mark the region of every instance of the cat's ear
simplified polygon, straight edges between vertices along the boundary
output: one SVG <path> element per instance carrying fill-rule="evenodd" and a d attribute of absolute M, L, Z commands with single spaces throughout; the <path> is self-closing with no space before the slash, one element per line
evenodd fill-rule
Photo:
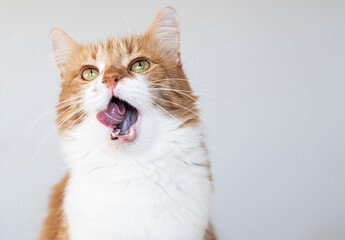
<path fill-rule="evenodd" d="M 180 34 L 179 21 L 176 13 L 174 9 L 170 7 L 166 7 L 160 11 L 153 21 L 146 33 L 152 39 L 165 51 L 168 57 L 176 58 L 176 60 L 180 61 Z"/>
<path fill-rule="evenodd" d="M 82 47 L 78 44 L 76 42 L 60 29 L 55 28 L 51 31 L 50 36 L 50 43 L 55 61 L 61 73 L 62 73 L 66 70 L 65 68 L 70 65 L 71 62 L 77 51 Z"/>

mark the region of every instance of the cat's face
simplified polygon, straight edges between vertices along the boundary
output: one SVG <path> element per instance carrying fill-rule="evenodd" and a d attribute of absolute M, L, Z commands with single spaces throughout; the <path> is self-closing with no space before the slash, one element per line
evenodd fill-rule
<path fill-rule="evenodd" d="M 79 45 L 60 30 L 54 29 L 51 34 L 51 44 L 57 64 L 61 74 L 62 84 L 62 90 L 58 107 L 57 123 L 62 135 L 67 135 L 73 132 L 75 128 L 82 127 L 86 138 L 96 138 L 106 141 L 109 145 L 128 149 L 128 146 L 155 140 L 158 135 L 170 128 L 182 128 L 197 122 L 195 103 L 197 98 L 191 94 L 191 89 L 183 72 L 179 54 L 180 42 L 179 26 L 175 11 L 170 8 L 165 8 L 157 16 L 145 34 L 126 38 L 108 40 L 103 43 L 85 46 Z"/>

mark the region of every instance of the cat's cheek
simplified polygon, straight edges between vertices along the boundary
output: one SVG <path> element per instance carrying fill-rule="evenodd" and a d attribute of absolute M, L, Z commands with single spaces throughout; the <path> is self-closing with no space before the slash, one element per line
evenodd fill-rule
<path fill-rule="evenodd" d="M 107 106 L 112 96 L 111 90 L 110 92 L 104 85 L 104 84 L 97 82 L 99 81 L 94 81 L 85 86 L 83 93 L 85 101 L 84 102 L 84 106 L 83 106 L 87 111 L 92 112 L 98 112 L 105 109 Z"/>

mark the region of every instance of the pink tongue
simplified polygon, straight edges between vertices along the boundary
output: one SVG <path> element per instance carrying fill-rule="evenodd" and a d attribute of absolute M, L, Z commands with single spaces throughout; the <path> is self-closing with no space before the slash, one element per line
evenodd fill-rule
<path fill-rule="evenodd" d="M 102 111 L 97 113 L 97 116 L 96 116 L 99 121 L 106 126 L 113 128 L 115 128 L 117 124 L 121 123 L 124 119 L 124 115 L 126 110 L 124 105 L 122 102 L 118 102 L 118 104 L 114 103 L 115 102 L 110 102 L 108 105 L 106 110 Z"/>

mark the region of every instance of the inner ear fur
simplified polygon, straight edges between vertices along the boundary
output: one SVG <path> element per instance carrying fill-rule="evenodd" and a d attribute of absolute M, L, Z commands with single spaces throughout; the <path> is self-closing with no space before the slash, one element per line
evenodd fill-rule
<path fill-rule="evenodd" d="M 180 59 L 180 32 L 179 21 L 176 13 L 174 9 L 170 7 L 168 7 L 161 10 L 155 18 L 146 32 L 145 35 L 157 43 L 157 44 L 164 52 L 167 56 L 171 58 L 175 58 Z"/>

